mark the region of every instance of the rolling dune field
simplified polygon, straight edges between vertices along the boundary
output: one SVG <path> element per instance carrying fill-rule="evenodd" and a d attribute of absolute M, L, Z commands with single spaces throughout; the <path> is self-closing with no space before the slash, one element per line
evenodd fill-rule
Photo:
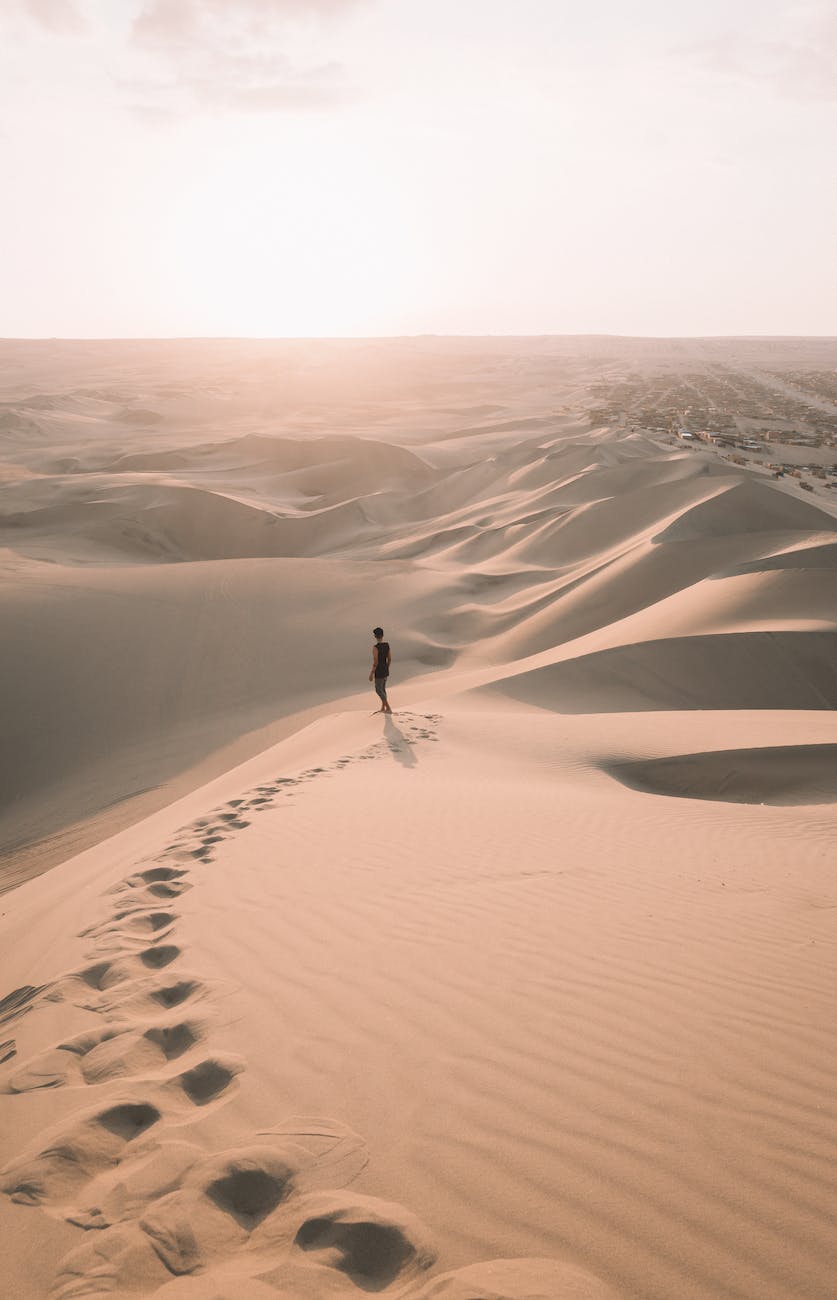
<path fill-rule="evenodd" d="M 633 421 L 592 419 L 601 384 L 755 366 L 834 367 L 837 347 L 825 340 L 423 339 L 374 341 L 7 342 L 0 344 L 0 659 L 4 724 L 0 779 L 0 1272 L 9 1295 L 27 1300 L 110 1295 L 198 1300 L 385 1296 L 421 1300 L 827 1300 L 837 1288 L 837 1108 L 833 1086 L 837 965 L 837 493 L 810 491 Z M 380 621 L 393 647 L 390 716 L 373 712 L 370 628 Z"/>

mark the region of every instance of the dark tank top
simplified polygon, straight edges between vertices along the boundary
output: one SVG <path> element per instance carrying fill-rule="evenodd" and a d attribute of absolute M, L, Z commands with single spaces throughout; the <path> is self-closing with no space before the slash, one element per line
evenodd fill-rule
<path fill-rule="evenodd" d="M 390 651 L 389 643 L 385 641 L 376 643 L 378 653 L 377 664 L 375 670 L 375 678 L 382 678 L 388 677 L 389 671 L 387 664 L 387 657 Z"/>

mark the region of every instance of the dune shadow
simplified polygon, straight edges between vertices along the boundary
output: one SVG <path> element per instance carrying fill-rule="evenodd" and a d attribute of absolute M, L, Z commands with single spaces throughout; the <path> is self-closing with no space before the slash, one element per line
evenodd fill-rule
<path fill-rule="evenodd" d="M 733 803 L 781 806 L 834 804 L 837 800 L 837 744 L 808 744 L 699 752 L 641 761 L 603 763 L 603 770 L 622 784 L 643 793 Z"/>
<path fill-rule="evenodd" d="M 392 755 L 396 761 L 408 768 L 416 767 L 418 761 L 412 746 L 403 733 L 394 723 L 390 714 L 384 714 L 384 738 Z"/>

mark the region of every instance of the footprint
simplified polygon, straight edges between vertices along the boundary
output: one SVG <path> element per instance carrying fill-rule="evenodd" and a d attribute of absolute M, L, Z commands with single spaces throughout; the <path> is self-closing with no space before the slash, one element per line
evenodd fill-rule
<path fill-rule="evenodd" d="M 106 891 L 108 895 L 121 896 L 125 899 L 140 897 L 148 893 L 148 889 L 151 885 L 159 883 L 176 883 L 178 878 L 187 875 L 186 871 L 162 867 L 136 873 L 119 882 Z"/>
<path fill-rule="evenodd" d="M 81 1034 L 34 1058 L 18 1068 L 6 1080 L 1 1091 L 16 1094 L 77 1083 L 93 1085 L 152 1071 L 185 1054 L 205 1036 L 205 1030 L 199 1022 L 186 1021 L 173 1025 L 153 1026 L 141 1031 L 130 1025 L 121 1024 Z"/>
<path fill-rule="evenodd" d="M 51 1293 L 52 1300 L 76 1300 L 80 1297 L 157 1295 L 160 1288 L 172 1280 L 170 1272 L 152 1249 L 150 1241 L 136 1223 L 128 1222 L 109 1226 L 109 1222 L 95 1207 L 92 1211 L 67 1214 L 68 1221 L 82 1228 L 108 1229 L 104 1231 L 86 1232 L 83 1243 L 62 1259 Z"/>
<path fill-rule="evenodd" d="M 78 980 L 87 987 L 96 991 L 103 991 L 125 980 L 127 976 L 111 961 L 101 961 L 83 969 L 69 978 Z"/>
<path fill-rule="evenodd" d="M 86 1083 L 93 1084 L 155 1069 L 185 1054 L 205 1036 L 205 1029 L 197 1022 L 184 1021 L 173 1025 L 150 1027 L 141 1032 L 134 1030 L 123 1034 L 87 1052 L 81 1062 L 81 1073 Z"/>
<path fill-rule="evenodd" d="M 119 1164 L 127 1147 L 148 1132 L 161 1118 L 161 1112 L 147 1101 L 125 1101 L 108 1107 L 56 1132 L 52 1140 L 35 1152 L 23 1155 L 0 1171 L 0 1190 L 18 1204 L 35 1205 L 64 1202 L 96 1175 Z"/>
<path fill-rule="evenodd" d="M 152 896 L 149 901 L 153 902 L 154 897 L 166 900 L 170 900 L 189 890 L 193 887 L 189 882 L 183 882 L 173 882 L 169 883 L 165 882 L 155 883 L 148 886 L 145 893 Z"/>
<path fill-rule="evenodd" d="M 184 976 L 179 979 L 161 983 L 148 978 L 128 982 L 117 990 L 114 996 L 102 999 L 90 1009 L 122 1017 L 139 1018 L 158 1015 L 160 1008 L 169 1011 L 206 996 L 209 990 L 199 979 L 189 976 Z"/>
<path fill-rule="evenodd" d="M 122 1077 L 154 1070 L 183 1055 L 205 1037 L 205 1030 L 198 1022 L 185 1021 L 172 1025 L 152 1026 L 142 1031 L 134 1029 L 125 1032 L 83 1052 L 80 1066 L 82 1077 L 87 1084 L 95 1084 Z"/>
<path fill-rule="evenodd" d="M 95 1118 L 95 1123 L 126 1143 L 135 1139 L 160 1119 L 160 1112 L 153 1106 L 144 1102 L 124 1102 L 113 1106 L 102 1112 Z"/>
<path fill-rule="evenodd" d="M 120 955 L 113 960 L 102 960 L 67 975 L 60 980 L 52 997 L 56 1000 L 65 1000 L 91 1010 L 102 1010 L 101 1000 L 91 1002 L 88 991 L 103 994 L 144 976 L 145 972 L 164 969 L 181 955 L 181 949 L 173 944 L 153 944 L 129 956 Z"/>
<path fill-rule="evenodd" d="M 197 1022 L 182 1022 L 171 1026 L 153 1026 L 141 1032 L 136 1030 L 128 1031 L 87 1051 L 80 1061 L 80 1070 L 85 1083 L 92 1085 L 152 1071 L 183 1055 L 204 1037 L 205 1031 Z"/>
<path fill-rule="evenodd" d="M 67 1219 L 71 1222 L 86 1229 L 106 1229 L 118 1222 L 123 1225 L 128 1217 L 137 1219 L 153 1201 L 179 1188 L 189 1170 L 199 1161 L 207 1159 L 205 1150 L 192 1142 L 163 1140 L 150 1151 L 145 1151 L 141 1162 L 127 1163 L 120 1169 L 110 1188 L 102 1187 L 96 1189 L 95 1202 L 91 1196 L 91 1205 L 78 1207 Z M 147 1239 L 139 1231 L 138 1224 L 133 1223 L 138 1235 L 137 1240 L 147 1247 Z"/>
<path fill-rule="evenodd" d="M 147 948 L 137 954 L 144 966 L 155 970 L 164 968 L 181 955 L 181 949 L 175 945 L 160 945 Z"/>
<path fill-rule="evenodd" d="M 244 1069 L 244 1064 L 240 1059 L 225 1055 L 208 1058 L 180 1075 L 168 1085 L 170 1089 L 179 1089 L 194 1106 L 202 1107 L 215 1100 L 226 1092 L 232 1083 L 236 1075 Z"/>
<path fill-rule="evenodd" d="M 239 1159 L 230 1170 L 206 1186 L 205 1194 L 219 1209 L 226 1213 L 248 1232 L 252 1232 L 285 1198 L 288 1192 L 287 1178 L 271 1173 L 257 1164 L 252 1167 L 242 1167 L 243 1162 Z"/>
<path fill-rule="evenodd" d="M 104 921 L 81 932 L 79 937 L 91 937 L 96 938 L 117 934 L 127 937 L 142 936 L 149 934 L 159 934 L 161 938 L 173 925 L 177 918 L 175 913 L 167 911 L 145 911 L 140 908 L 122 909 L 116 912 L 111 919 Z"/>
<path fill-rule="evenodd" d="M 134 877 L 129 878 L 129 883 L 134 880 L 142 881 L 145 885 L 157 882 L 169 882 L 178 880 L 188 874 L 184 870 L 168 867 L 154 867 L 139 873 Z"/>
<path fill-rule="evenodd" d="M 137 876 L 129 879 L 109 892 L 122 899 L 126 912 L 155 907 L 160 900 L 170 901 L 194 887 L 187 879 L 162 879 L 145 882 L 141 877 Z M 187 876 L 187 871 L 179 871 L 177 875 L 183 877 Z"/>
<path fill-rule="evenodd" d="M 324 1267 L 344 1274 L 360 1289 L 366 1291 L 382 1291 L 396 1281 L 402 1286 L 418 1277 L 435 1263 L 436 1256 L 423 1225 L 400 1206 L 369 1197 L 325 1192 L 304 1198 L 305 1217 L 294 1237 L 294 1247 Z"/>
<path fill-rule="evenodd" d="M 166 911 L 147 912 L 133 913 L 126 917 L 117 916 L 117 920 L 125 919 L 128 923 L 127 928 L 134 932 L 147 932 L 156 933 L 170 928 L 176 920 L 176 914 Z"/>
<path fill-rule="evenodd" d="M 293 1194 L 298 1167 L 293 1152 L 280 1147 L 254 1146 L 219 1153 L 202 1161 L 191 1170 L 180 1189 L 154 1203 L 141 1218 L 140 1227 L 169 1271 L 177 1276 L 192 1272 L 214 1259 L 234 1254 Z"/>
<path fill-rule="evenodd" d="M 151 999 L 168 1010 L 181 1005 L 203 991 L 203 987 L 198 980 L 181 980 L 174 983 L 154 990 L 148 994 Z"/>
<path fill-rule="evenodd" d="M 144 1037 L 157 1046 L 168 1061 L 178 1058 L 205 1037 L 205 1030 L 199 1022 L 186 1021 L 171 1025 L 160 1027 L 151 1027 L 144 1032 Z"/>

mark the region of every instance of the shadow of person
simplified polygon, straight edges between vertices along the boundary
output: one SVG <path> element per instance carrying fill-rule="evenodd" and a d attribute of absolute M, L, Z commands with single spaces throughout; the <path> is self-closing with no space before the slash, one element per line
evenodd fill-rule
<path fill-rule="evenodd" d="M 415 767 L 418 761 L 413 748 L 399 728 L 393 723 L 391 714 L 384 714 L 384 738 L 392 755 L 396 761 L 409 768 Z"/>

